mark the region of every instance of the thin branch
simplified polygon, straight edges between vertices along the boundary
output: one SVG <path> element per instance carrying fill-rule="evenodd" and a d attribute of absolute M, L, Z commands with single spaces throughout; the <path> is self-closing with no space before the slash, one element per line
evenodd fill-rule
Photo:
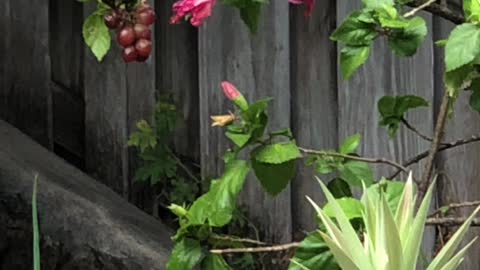
<path fill-rule="evenodd" d="M 459 226 L 463 224 L 467 219 L 466 217 L 445 217 L 443 218 L 428 218 L 426 222 L 426 225 L 431 226 L 441 226 L 446 227 Z M 480 226 L 480 219 L 476 218 L 474 219 L 473 219 L 470 226 L 472 226 L 476 227 Z"/>
<path fill-rule="evenodd" d="M 447 117 L 448 113 L 448 108 L 450 100 L 449 93 L 447 90 L 445 90 L 443 96 L 435 127 L 433 140 L 431 146 L 427 159 L 423 174 L 419 188 L 419 192 L 420 202 L 423 195 L 426 191 L 431 181 L 432 174 L 434 165 L 434 161 L 444 134 L 444 130 Z"/>
<path fill-rule="evenodd" d="M 403 17 L 407 18 L 413 16 L 418 12 L 428 7 L 433 4 L 437 0 L 429 0 L 427 1 L 408 12 L 403 15 Z"/>
<path fill-rule="evenodd" d="M 438 152 L 440 152 L 453 148 L 467 144 L 480 141 L 480 135 L 474 135 L 469 138 L 464 139 L 460 139 L 449 143 L 445 143 L 443 144 L 439 147 Z M 402 164 L 405 168 L 413 164 L 417 163 L 422 160 L 428 156 L 429 151 L 427 150 L 411 158 Z M 395 173 L 388 177 L 388 179 L 392 179 L 396 177 L 402 170 L 397 170 Z"/>
<path fill-rule="evenodd" d="M 167 147 L 167 149 L 176 162 L 177 165 L 181 167 L 184 172 L 193 180 L 197 183 L 201 183 L 201 182 L 194 174 L 180 159 L 171 149 Z"/>
<path fill-rule="evenodd" d="M 382 158 L 369 158 L 343 154 L 332 152 L 326 152 L 303 148 L 300 147 L 299 150 L 307 154 L 313 154 L 321 156 L 326 156 L 342 158 L 350 160 L 353 160 L 360 161 L 368 163 L 385 164 L 392 166 L 398 169 L 407 173 L 409 173 L 408 169 L 400 164 L 394 161 Z"/>
<path fill-rule="evenodd" d="M 420 137 L 425 140 L 432 142 L 433 140 L 432 138 L 424 134 L 408 122 L 406 119 L 402 118 L 401 120 L 404 125 L 410 130 L 412 131 Z"/>
<path fill-rule="evenodd" d="M 210 250 L 210 253 L 215 254 L 239 253 L 253 253 L 272 252 L 276 252 L 283 251 L 298 247 L 300 243 L 298 242 L 293 242 L 291 243 L 273 246 L 263 247 L 238 248 L 218 249 L 214 249 Z"/>
<path fill-rule="evenodd" d="M 447 7 L 447 6 L 435 3 L 432 3 L 424 8 L 424 10 L 433 14 L 439 16 L 456 24 L 461 24 L 465 22 L 465 19 L 462 13 L 458 12 L 456 12 Z M 425 3 L 425 1 L 423 0 L 416 0 L 414 1 L 407 4 L 407 5 L 411 7 L 415 8 L 419 7 Z"/>
<path fill-rule="evenodd" d="M 436 210 L 431 214 L 430 213 L 429 217 L 433 217 L 437 215 L 442 213 L 444 210 L 445 209 L 449 210 L 453 209 L 469 207 L 474 207 L 480 205 L 480 200 L 478 201 L 470 201 L 458 203 L 454 203 L 444 206 L 441 207 Z"/>
<path fill-rule="evenodd" d="M 223 241 L 235 242 L 242 243 L 246 243 L 264 246 L 268 244 L 267 243 L 259 241 L 253 239 L 234 237 L 236 236 L 222 235 L 218 235 L 214 234 L 210 236 L 213 239 Z"/>

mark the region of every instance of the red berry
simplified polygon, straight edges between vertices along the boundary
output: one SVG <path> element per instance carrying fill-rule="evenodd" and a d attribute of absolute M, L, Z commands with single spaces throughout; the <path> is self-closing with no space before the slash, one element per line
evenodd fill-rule
<path fill-rule="evenodd" d="M 153 8 L 148 4 L 143 4 L 139 6 L 138 5 L 137 11 L 136 9 L 137 13 L 139 13 L 148 9 L 152 9 L 153 11 Z"/>
<path fill-rule="evenodd" d="M 138 56 L 134 46 L 130 46 L 125 48 L 124 49 L 122 53 L 122 57 L 125 62 L 128 63 L 132 62 L 137 60 L 137 56 Z"/>
<path fill-rule="evenodd" d="M 136 61 L 139 62 L 144 62 L 150 57 L 148 56 L 142 56 L 138 55 Z"/>
<path fill-rule="evenodd" d="M 147 26 L 152 24 L 155 22 L 156 16 L 155 11 L 151 8 L 146 8 L 139 12 L 138 12 L 136 16 L 137 20 L 138 23 L 143 24 Z"/>
<path fill-rule="evenodd" d="M 126 26 L 119 31 L 117 35 L 117 39 L 118 43 L 124 47 L 127 47 L 131 45 L 135 42 L 136 37 L 135 36 L 135 32 L 132 26 Z"/>
<path fill-rule="evenodd" d="M 151 30 L 146 26 L 142 24 L 137 24 L 139 23 L 135 24 L 134 28 L 137 40 L 138 39 L 146 39 L 151 40 Z"/>
<path fill-rule="evenodd" d="M 115 11 L 113 10 L 110 14 L 106 14 L 104 17 L 104 21 L 106 26 L 111 29 L 116 29 L 120 24 L 121 19 L 119 14 Z"/>
<path fill-rule="evenodd" d="M 140 39 L 136 41 L 135 48 L 136 50 L 138 55 L 143 57 L 147 57 L 150 55 L 152 48 L 152 43 L 150 40 L 144 39 Z"/>

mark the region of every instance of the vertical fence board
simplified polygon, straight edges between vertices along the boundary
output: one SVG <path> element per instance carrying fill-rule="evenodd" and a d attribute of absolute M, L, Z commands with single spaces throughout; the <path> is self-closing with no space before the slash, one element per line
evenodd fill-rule
<path fill-rule="evenodd" d="M 432 103 L 434 92 L 433 65 L 433 46 L 432 37 L 430 33 L 416 55 L 410 58 L 401 58 L 392 54 L 388 48 L 384 40 L 376 40 L 372 52 L 368 61 L 349 81 L 344 81 L 339 74 L 339 91 L 338 95 L 339 103 L 339 137 L 340 141 L 355 133 L 360 133 L 362 137 L 362 146 L 359 154 L 367 156 L 383 157 L 394 160 L 401 161 L 405 160 L 428 148 L 429 144 L 402 126 L 395 139 L 389 139 L 386 130 L 379 126 L 379 116 L 377 108 L 377 102 L 383 95 L 401 95 L 412 94 L 420 96 Z M 433 124 L 433 105 L 426 109 L 420 109 L 407 115 L 407 120 L 423 132 L 427 134 L 432 134 Z M 348 1 L 337 2 L 337 12 L 338 24 L 355 7 Z M 433 230 L 428 230 L 425 235 L 424 248 L 430 253 L 435 238 Z M 376 177 L 388 175 L 392 172 L 392 168 L 375 164 Z M 429 31 L 431 33 L 431 15 L 421 15 L 426 19 Z M 424 166 L 412 166 L 418 177 L 422 174 L 418 169 Z M 403 179 L 407 176 L 403 175 Z"/>
<path fill-rule="evenodd" d="M 114 40 L 112 40 L 112 49 L 102 62 L 98 63 L 91 52 L 86 47 L 84 68 L 85 76 L 85 133 L 86 148 L 85 155 L 87 172 L 95 177 L 125 197 L 129 197 L 130 187 L 130 177 L 138 163 L 136 154 L 127 148 L 128 133 L 133 130 L 134 125 L 139 119 L 151 117 L 151 113 L 153 105 L 154 87 L 154 76 L 155 72 L 152 57 L 145 63 L 137 63 L 126 65 L 121 58 L 121 50 Z M 86 9 L 85 17 L 89 15 L 92 9 Z"/>
<path fill-rule="evenodd" d="M 50 148 L 52 143 L 51 94 L 49 85 L 50 77 L 49 32 L 49 12 L 48 1 L 4 0 L 0 5 L 0 20 L 2 40 L 0 46 L 0 117 L 11 123 L 43 145 Z"/>
<path fill-rule="evenodd" d="M 53 129 L 54 151 L 64 158 L 83 169 L 84 141 L 84 117 L 83 86 L 83 42 L 82 38 L 83 4 L 76 1 L 50 0 L 50 49 L 52 73 L 51 78 L 53 109 Z"/>
<path fill-rule="evenodd" d="M 465 201 L 473 201 L 479 199 L 480 189 L 480 184 L 478 180 L 478 175 L 480 175 L 480 144 L 474 143 L 454 148 L 441 153 L 438 159 L 439 175 L 438 185 L 439 205 L 445 205 Z M 480 130 L 480 118 L 479 114 L 471 109 L 468 103 L 470 92 L 462 91 L 455 105 L 453 118 L 447 120 L 446 131 L 444 141 L 448 142 L 463 138 L 468 138 L 472 135 L 478 135 Z M 467 253 L 464 262 L 460 265 L 459 270 L 467 270 L 480 269 L 480 259 L 478 255 L 480 251 L 480 243 L 474 243 Z M 443 92 L 444 48 L 438 48 L 436 56 L 436 77 L 438 82 L 436 92 L 438 102 Z M 444 20 L 438 18 L 436 21 L 436 40 L 447 38 L 454 26 L 453 24 Z M 480 229 L 476 227 L 471 227 L 465 237 L 462 245 L 464 245 L 480 234 Z M 465 208 L 450 212 L 453 215 L 462 216 L 466 216 L 470 215 L 474 208 Z M 441 233 L 446 233 L 446 228 L 442 228 Z M 454 232 L 455 228 L 450 228 L 450 232 Z"/>
<path fill-rule="evenodd" d="M 159 22 L 157 28 L 157 89 L 160 95 L 168 94 L 173 96 L 178 111 L 182 117 L 176 132 L 174 140 L 176 153 L 198 164 L 200 153 L 200 139 L 198 135 L 199 127 L 199 106 L 198 83 L 198 45 L 197 30 L 192 26 L 188 24 L 174 25 L 169 24 L 169 19 L 172 14 L 172 6 L 175 0 L 157 0 L 159 6 L 158 11 L 158 16 Z"/>
<path fill-rule="evenodd" d="M 236 10 L 226 7 L 217 7 L 214 16 L 201 28 L 199 39 L 200 109 L 201 164 L 205 176 L 216 176 L 222 174 L 221 158 L 227 146 L 222 129 L 210 127 L 209 115 L 225 113 L 232 109 L 232 105 L 223 97 L 220 87 L 221 80 L 229 80 L 240 88 L 249 100 L 254 100 L 268 96 L 275 97 L 269 108 L 270 124 L 270 130 L 290 127 L 289 58 L 289 42 L 288 5 L 287 1 L 271 1 L 264 11 L 259 28 L 259 32 L 255 35 L 251 35 L 240 20 Z M 263 192 L 258 182 L 253 177 L 248 180 L 243 193 L 243 203 L 247 206 L 251 218 L 265 234 L 264 240 L 275 242 L 286 242 L 291 240 L 291 230 L 290 187 L 274 199 Z"/>
<path fill-rule="evenodd" d="M 150 123 L 153 115 L 155 104 L 155 69 L 156 65 L 155 58 L 155 50 L 153 50 L 149 60 L 144 63 L 127 64 L 125 77 L 127 78 L 126 86 L 127 88 L 127 114 L 128 136 L 136 131 L 136 123 L 141 120 L 146 120 Z M 131 147 L 128 149 L 129 157 L 128 169 L 129 177 L 128 183 L 130 199 L 134 202 L 138 202 L 137 195 L 137 189 L 134 189 L 135 174 L 137 170 L 142 164 L 137 149 Z M 143 207 L 146 207 L 152 199 L 151 188 L 147 182 L 146 187 L 142 187 L 147 193 L 149 197 L 143 199 Z M 156 40 L 153 36 L 151 40 Z M 144 186 L 143 184 L 139 186 Z"/>
<path fill-rule="evenodd" d="M 304 147 L 316 149 L 334 149 L 338 146 L 337 112 L 336 45 L 328 37 L 336 26 L 335 10 L 337 5 L 332 1 L 322 1 L 317 3 L 311 17 L 304 17 L 304 7 L 296 6 L 292 7 L 291 30 L 291 77 L 292 115 L 292 128 L 298 144 Z M 307 168 L 301 163 L 296 178 L 292 184 L 292 203 L 293 227 L 296 238 L 301 238 L 303 234 L 301 232 L 315 229 L 317 225 L 314 210 L 305 199 L 305 194 L 319 202 L 323 199 L 322 193 L 316 180 L 312 168 Z"/>

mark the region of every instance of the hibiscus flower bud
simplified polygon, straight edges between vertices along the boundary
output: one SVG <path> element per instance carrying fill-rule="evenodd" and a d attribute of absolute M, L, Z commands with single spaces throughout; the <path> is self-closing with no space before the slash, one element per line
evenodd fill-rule
<path fill-rule="evenodd" d="M 175 204 L 171 204 L 168 208 L 170 209 L 172 213 L 173 213 L 179 217 L 182 217 L 186 216 L 187 212 L 187 210 L 183 207 L 179 205 Z"/>
<path fill-rule="evenodd" d="M 225 95 L 229 100 L 233 101 L 235 105 L 239 107 L 242 110 L 247 110 L 248 108 L 248 103 L 244 97 L 236 87 L 232 84 L 229 82 L 225 81 L 221 83 L 222 88 Z"/>
<path fill-rule="evenodd" d="M 235 121 L 236 117 L 233 113 L 229 112 L 231 113 L 227 115 L 221 115 L 211 116 L 212 121 L 213 119 L 212 127 L 216 126 L 220 126 L 221 127 L 229 125 Z"/>

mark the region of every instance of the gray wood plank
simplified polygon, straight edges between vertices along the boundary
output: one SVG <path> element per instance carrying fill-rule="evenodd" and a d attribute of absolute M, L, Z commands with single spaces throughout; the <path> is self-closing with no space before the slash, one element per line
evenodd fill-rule
<path fill-rule="evenodd" d="M 49 86 L 50 74 L 49 35 L 49 14 L 48 1 L 6 0 L 0 4 L 0 28 L 2 35 L 2 40 L 0 44 L 0 117 L 14 125 L 45 146 L 52 148 L 51 95 Z"/>
<path fill-rule="evenodd" d="M 189 24 L 172 25 L 168 22 L 172 13 L 172 4 L 176 1 L 172 0 L 157 0 L 158 21 L 156 30 L 157 38 L 156 47 L 157 45 L 157 90 L 160 95 L 168 94 L 173 96 L 178 111 L 182 117 L 178 123 L 179 124 L 174 139 L 176 153 L 198 164 L 200 163 L 200 139 L 198 135 L 200 126 L 199 111 L 198 72 L 198 42 L 197 29 Z"/>
<path fill-rule="evenodd" d="M 82 36 L 83 8 L 83 4 L 76 1 L 54 0 L 50 2 L 50 41 L 52 93 L 53 105 L 53 127 L 54 149 L 55 152 L 65 158 L 63 151 L 68 151 L 70 155 L 75 155 L 79 161 L 84 159 L 84 124 L 83 81 L 83 56 L 84 52 Z M 83 164 L 76 164 L 81 167 Z"/>
<path fill-rule="evenodd" d="M 289 56 L 289 44 L 288 1 L 272 1 L 264 11 L 259 28 L 259 32 L 252 36 L 240 20 L 236 10 L 226 7 L 216 7 L 214 14 L 200 29 L 199 39 L 200 120 L 201 156 L 201 163 L 204 177 L 221 175 L 223 166 L 221 158 L 227 147 L 226 141 L 223 134 L 225 130 L 210 127 L 209 115 L 226 113 L 234 108 L 223 95 L 220 86 L 220 81 L 227 80 L 235 84 L 246 96 L 250 100 L 254 100 L 264 97 L 270 96 L 275 98 L 271 105 L 269 110 L 271 129 L 290 127 Z M 264 240 L 270 242 L 287 242 L 291 240 L 292 227 L 291 222 L 290 188 L 289 187 L 276 198 L 267 195 L 261 188 L 257 180 L 252 177 L 247 182 L 242 195 L 242 202 L 249 211 L 251 219 L 264 234 Z"/>
<path fill-rule="evenodd" d="M 136 131 L 136 123 L 141 120 L 144 119 L 152 123 L 153 115 L 155 104 L 155 54 L 153 52 L 149 60 L 144 63 L 127 64 L 126 68 L 127 88 L 127 114 L 128 136 Z M 149 184 L 141 183 L 136 184 L 134 179 L 136 171 L 142 164 L 142 162 L 138 155 L 137 149 L 129 147 L 129 162 L 128 166 L 129 178 L 128 183 L 124 183 L 129 186 L 129 198 L 134 202 L 138 204 L 142 200 L 141 204 L 146 211 L 151 211 L 154 194 L 151 192 L 151 188 Z"/>
<path fill-rule="evenodd" d="M 377 108 L 377 102 L 383 95 L 399 95 L 412 94 L 421 96 L 432 103 L 434 99 L 433 56 L 433 45 L 431 33 L 432 20 L 430 15 L 421 14 L 426 20 L 430 33 L 416 55 L 410 58 L 400 58 L 392 54 L 383 40 L 376 40 L 370 57 L 366 64 L 348 81 L 343 80 L 339 74 L 339 90 L 338 94 L 339 110 L 339 136 L 340 142 L 354 133 L 360 133 L 362 137 L 362 144 L 360 148 L 360 155 L 382 157 L 394 160 L 401 161 L 405 160 L 428 148 L 429 143 L 418 137 L 410 131 L 403 127 L 399 131 L 395 139 L 389 139 L 386 130 L 379 126 L 379 116 Z M 433 109 L 431 107 L 407 114 L 407 119 L 424 133 L 432 135 L 433 125 Z M 338 24 L 355 6 L 346 1 L 337 2 L 337 20 Z M 425 235 L 424 248 L 429 255 L 434 239 L 433 230 L 429 230 Z M 376 178 L 390 173 L 393 169 L 385 166 L 374 166 Z M 422 174 L 418 169 L 423 167 L 413 166 L 412 168 L 418 177 Z M 406 179 L 405 174 L 401 179 Z"/>
<path fill-rule="evenodd" d="M 438 183 L 439 204 L 444 205 L 457 202 L 478 200 L 480 192 L 480 184 L 478 180 L 478 175 L 480 175 L 480 169 L 478 165 L 480 162 L 480 145 L 474 143 L 448 150 L 440 154 L 438 160 L 438 172 L 439 176 Z M 471 109 L 468 103 L 470 92 L 462 92 L 454 107 L 454 114 L 452 119 L 447 121 L 445 141 L 457 140 L 457 139 L 470 137 L 472 135 L 478 135 L 480 131 L 480 115 Z M 480 243 L 474 243 L 467 253 L 466 258 L 458 270 L 473 270 L 480 269 L 480 259 L 478 255 L 480 251 Z M 438 48 L 436 55 L 436 74 L 437 82 L 436 95 L 439 102 L 443 91 L 443 71 L 444 64 L 443 60 L 444 52 L 443 48 Z M 436 40 L 447 38 L 454 25 L 441 19 L 436 19 Z M 463 245 L 467 243 L 474 237 L 480 235 L 480 228 L 471 227 L 464 240 Z M 472 207 L 452 212 L 452 214 L 460 216 L 467 216 L 473 211 Z M 452 233 L 456 228 L 450 228 Z M 444 228 L 442 233 L 447 233 Z"/>
<path fill-rule="evenodd" d="M 84 52 L 83 47 L 82 31 L 83 15 L 83 4 L 77 1 L 52 0 L 50 3 L 50 43 L 51 65 L 51 77 L 54 82 L 69 90 L 72 95 L 83 98 L 83 91 L 82 87 L 83 81 L 83 68 L 82 61 Z"/>
<path fill-rule="evenodd" d="M 292 129 L 298 144 L 304 147 L 315 149 L 337 149 L 338 141 L 337 110 L 336 45 L 328 38 L 336 25 L 336 3 L 332 1 L 322 1 L 317 3 L 311 17 L 304 17 L 304 6 L 291 6 L 291 33 L 291 63 Z M 305 194 L 320 203 L 324 199 L 318 184 L 314 177 L 315 173 L 311 168 L 306 168 L 302 162 L 299 166 L 297 177 L 292 185 L 292 210 L 294 235 L 300 239 L 304 236 L 303 231 L 310 231 L 317 227 L 314 210 L 306 200 Z"/>

